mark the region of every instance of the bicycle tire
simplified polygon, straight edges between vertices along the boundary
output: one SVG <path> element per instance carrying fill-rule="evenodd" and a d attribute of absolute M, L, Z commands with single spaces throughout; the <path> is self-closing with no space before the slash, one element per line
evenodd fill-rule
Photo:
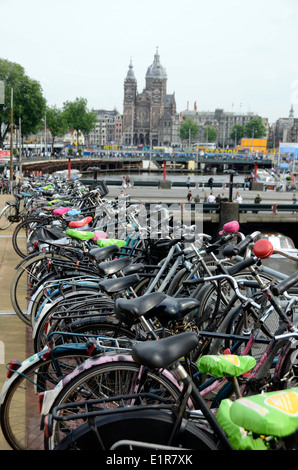
<path fill-rule="evenodd" d="M 134 362 L 126 362 L 123 354 L 120 360 L 113 356 L 110 362 L 92 366 L 91 362 L 88 363 L 88 368 L 77 375 L 64 386 L 61 387 L 61 390 L 53 402 L 50 411 L 63 404 L 72 403 L 73 397 L 77 401 L 89 399 L 122 396 L 132 393 L 132 387 L 140 382 L 140 374 L 141 366 Z M 163 373 L 148 371 L 147 378 L 140 388 L 144 391 L 153 391 L 157 396 L 170 397 L 177 401 L 181 392 L 175 382 L 171 382 Z M 45 438 L 45 450 L 53 449 L 62 439 L 69 430 L 67 422 L 63 421 L 62 427 L 56 422 L 53 432 L 50 438 Z M 68 414 L 67 405 L 63 410 L 64 413 Z M 116 403 L 113 401 L 111 405 L 114 409 Z M 72 430 L 75 423 L 71 423 Z"/>
<path fill-rule="evenodd" d="M 202 451 L 219 449 L 207 433 L 191 422 L 183 419 L 181 425 L 183 430 L 175 440 L 169 444 L 169 440 L 175 424 L 175 418 L 173 414 L 162 410 L 154 410 L 138 409 L 136 408 L 129 411 L 119 411 L 115 414 L 96 418 L 95 422 L 95 426 L 101 441 L 101 446 L 87 423 L 82 425 L 69 435 L 54 448 L 54 450 L 109 450 L 112 448 L 116 455 L 115 444 L 118 442 L 123 453 L 123 448 L 126 450 L 151 450 L 155 448 L 158 451 L 160 445 L 164 452 L 168 447 L 168 453 L 172 454 L 179 449 Z M 130 439 L 135 445 L 127 443 Z M 143 445 L 139 448 L 138 443 Z M 126 442 L 126 448 L 124 445 L 125 440 Z"/>
<path fill-rule="evenodd" d="M 12 383 L 5 396 L 5 398 L 0 408 L 0 421 L 3 434 L 8 444 L 15 450 L 40 450 L 44 446 L 42 433 L 40 430 L 40 418 L 37 394 L 36 390 L 42 391 L 52 389 L 61 380 L 61 376 L 57 377 L 54 369 L 50 369 L 52 363 L 52 359 L 43 357 L 41 354 L 39 361 L 33 363 L 33 356 L 28 359 L 28 368 L 23 370 L 25 375 L 19 375 Z M 68 360 L 68 368 L 67 372 L 71 371 L 76 366 L 89 357 L 88 352 L 77 351 L 75 355 L 63 352 L 56 354 L 55 359 L 64 372 Z M 30 426 L 27 424 L 30 416 Z"/>
<path fill-rule="evenodd" d="M 298 386 L 298 347 L 296 346 L 294 350 L 291 348 L 287 351 L 286 356 L 283 360 L 281 368 L 278 373 L 278 377 L 282 379 L 280 383 L 281 383 L 281 388 L 284 389 L 294 388 Z"/>
<path fill-rule="evenodd" d="M 41 313 L 43 307 L 48 300 L 54 303 L 55 299 L 61 296 L 61 289 L 60 292 L 58 286 L 60 281 L 66 285 L 63 290 L 63 293 L 71 292 L 77 289 L 76 284 L 70 284 L 68 287 L 66 284 L 66 279 L 69 278 L 72 282 L 76 279 L 80 280 L 81 276 L 82 278 L 84 274 L 76 271 L 74 272 L 66 273 L 66 277 L 61 277 L 59 280 L 55 274 L 56 273 L 51 273 L 43 278 L 40 285 L 36 287 L 34 294 L 31 300 L 33 305 L 30 305 L 30 312 L 27 313 L 31 315 L 31 325 L 33 328 L 38 317 Z M 98 281 L 98 277 L 94 277 L 94 281 Z"/>
<path fill-rule="evenodd" d="M 217 292 L 218 286 L 214 285 L 210 282 L 201 288 L 198 288 L 198 292 L 193 294 L 193 297 L 200 301 L 200 305 L 198 309 L 197 316 L 197 325 L 202 329 L 206 329 L 209 322 L 212 316 L 217 305 Z M 231 300 L 232 296 L 229 292 L 229 288 L 234 294 L 234 290 L 232 288 L 230 289 L 230 285 L 228 281 L 222 280 L 220 286 L 221 296 L 226 288 L 227 301 Z M 236 280 L 241 279 L 254 280 L 253 276 L 247 271 L 242 272 L 238 273 L 233 276 Z M 218 310 L 223 310 L 227 306 L 226 299 L 221 299 L 223 300 L 219 300 L 218 306 Z M 265 276 L 263 273 L 258 275 L 263 279 L 267 281 L 272 281 L 272 277 L 266 274 Z M 252 297 L 251 288 L 248 297 Z"/>
<path fill-rule="evenodd" d="M 226 333 L 233 335 L 233 334 L 241 336 L 243 332 L 244 318 L 242 306 L 239 306 L 239 308 L 234 310 L 234 314 L 231 319 L 227 328 Z M 269 334 L 274 335 L 278 327 L 279 323 L 279 315 L 274 310 L 266 320 L 260 327 L 260 332 L 257 339 L 263 338 L 269 340 L 271 339 L 266 332 L 268 328 Z M 254 343 L 251 350 L 250 354 L 258 360 L 265 350 L 268 344 Z M 249 311 L 247 316 L 248 326 L 249 329 L 253 330 L 255 326 L 259 313 L 252 308 Z M 225 347 L 231 349 L 236 342 L 232 340 L 226 340 Z M 238 346 L 236 354 L 241 355 L 246 345 L 247 344 L 242 344 Z"/>
<path fill-rule="evenodd" d="M 49 254 L 41 254 L 36 256 L 28 258 L 28 260 L 24 259 L 22 263 L 19 266 L 12 280 L 10 288 L 10 297 L 13 308 L 15 312 L 23 322 L 29 326 L 32 324 L 31 317 L 28 317 L 27 310 L 27 306 L 28 298 L 30 298 L 35 288 L 42 279 L 45 274 L 49 272 L 49 265 L 48 260 L 54 259 L 69 263 L 70 259 L 65 256 L 60 256 Z M 82 271 L 83 267 L 79 267 L 80 271 Z M 90 274 L 90 271 L 84 271 L 87 272 Z"/>
<path fill-rule="evenodd" d="M 40 226 L 41 226 L 48 222 L 48 220 L 44 220 L 39 217 L 30 217 L 21 221 L 15 228 L 12 237 L 12 241 L 13 247 L 15 251 L 21 258 L 25 258 L 29 253 L 31 253 L 30 249 L 28 237 L 30 231 L 35 230 Z M 25 231 L 25 236 L 21 234 L 24 229 Z"/>
<path fill-rule="evenodd" d="M 71 302 L 78 304 L 82 300 L 94 295 L 94 291 L 83 289 L 85 290 L 71 292 L 56 299 L 52 306 L 47 311 L 45 315 L 39 321 L 34 329 L 33 336 L 33 346 L 36 353 L 42 350 L 47 343 L 47 335 L 45 327 L 48 322 L 54 314 L 59 314 L 67 316 L 71 318 L 71 314 L 75 315 L 76 311 L 68 312 L 71 306 Z M 98 314 L 107 316 L 107 308 L 108 310 L 108 314 L 114 313 L 114 303 L 112 308 L 108 298 L 107 303 L 103 306 L 100 307 L 104 309 L 104 313 Z M 90 302 L 96 302 L 97 299 L 103 300 L 104 298 L 100 292 L 99 294 L 95 294 Z M 59 330 L 59 321 L 54 321 L 52 329 Z M 60 324 L 64 325 L 66 320 L 61 320 Z"/>
<path fill-rule="evenodd" d="M 13 222 L 8 219 L 8 217 L 15 216 L 17 216 L 18 211 L 15 205 L 11 204 L 12 205 L 6 205 L 2 210 L 0 213 L 0 230 L 5 230 L 11 226 Z"/>

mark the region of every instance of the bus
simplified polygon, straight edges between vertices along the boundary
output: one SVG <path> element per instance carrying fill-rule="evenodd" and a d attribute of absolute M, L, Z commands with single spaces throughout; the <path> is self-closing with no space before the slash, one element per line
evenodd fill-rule
<path fill-rule="evenodd" d="M 216 144 L 214 143 L 194 143 L 193 146 L 194 149 L 199 150 L 203 150 L 207 149 L 211 150 L 211 149 L 215 150 L 216 148 Z"/>

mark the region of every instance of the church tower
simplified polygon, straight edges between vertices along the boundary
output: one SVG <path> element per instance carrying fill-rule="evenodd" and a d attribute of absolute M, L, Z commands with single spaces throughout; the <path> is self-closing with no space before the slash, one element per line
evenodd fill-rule
<path fill-rule="evenodd" d="M 137 93 L 137 82 L 134 73 L 133 69 L 132 60 L 130 63 L 128 72 L 124 82 L 124 92 L 123 115 L 123 143 L 126 145 L 132 145 L 133 141 L 134 124 L 135 114 L 135 105 Z"/>
<path fill-rule="evenodd" d="M 146 75 L 146 90 L 150 92 L 151 96 L 150 128 L 150 140 L 153 144 L 158 145 L 159 141 L 159 134 L 160 120 L 164 113 L 164 108 L 167 86 L 167 76 L 166 69 L 161 65 L 160 61 L 160 57 L 157 49 L 154 59 L 153 63 L 148 67 Z"/>

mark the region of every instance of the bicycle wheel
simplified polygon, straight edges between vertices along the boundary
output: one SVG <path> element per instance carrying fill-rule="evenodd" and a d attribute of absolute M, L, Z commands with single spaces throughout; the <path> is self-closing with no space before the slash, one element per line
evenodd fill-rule
<path fill-rule="evenodd" d="M 294 350 L 290 347 L 287 352 L 285 357 L 282 363 L 282 367 L 278 372 L 278 376 L 280 380 L 280 389 L 287 389 L 294 388 L 298 386 L 298 346 Z"/>
<path fill-rule="evenodd" d="M 227 306 L 233 297 L 234 295 L 234 290 L 228 281 L 223 280 L 218 284 L 206 284 L 202 289 L 198 289 L 198 294 L 194 293 L 193 297 L 200 301 L 200 305 L 197 314 L 197 325 L 202 329 L 206 329 L 209 322 L 216 312 L 223 311 Z M 241 272 L 232 276 L 237 280 L 242 280 L 253 281 L 254 277 L 248 272 Z M 244 289 L 247 291 L 243 294 L 251 298 L 258 289 L 256 286 L 256 288 L 249 287 Z M 272 277 L 268 275 L 260 274 L 260 277 L 266 282 L 272 281 Z M 239 300 L 235 303 L 239 304 Z M 218 299 L 218 292 L 220 296 Z"/>
<path fill-rule="evenodd" d="M 61 264 L 60 268 L 63 269 L 63 263 L 69 263 L 70 259 L 65 256 L 60 257 L 56 255 L 46 254 L 41 254 L 25 260 L 19 266 L 12 281 L 10 291 L 10 296 L 12 305 L 16 313 L 23 322 L 29 326 L 31 326 L 31 319 L 28 315 L 28 301 L 31 297 L 35 289 L 44 276 L 55 269 L 55 263 L 59 262 Z M 77 274 L 84 269 L 80 266 Z M 90 271 L 85 270 L 84 274 L 89 273 L 90 275 Z"/>
<path fill-rule="evenodd" d="M 246 322 L 246 328 L 252 332 L 253 332 L 260 315 L 252 306 L 247 313 L 244 312 L 242 306 L 238 306 L 240 307 L 234 311 L 234 315 L 231 319 L 225 333 L 232 335 L 243 335 L 244 322 Z M 260 327 L 260 331 L 257 339 L 270 340 L 272 335 L 277 331 L 280 322 L 280 318 L 275 310 L 273 310 Z M 268 344 L 254 342 L 250 353 L 257 361 L 264 352 Z M 239 355 L 242 354 L 246 346 L 246 343 L 242 343 L 237 346 L 237 350 L 235 353 Z M 225 347 L 230 349 L 238 343 L 231 340 L 226 340 Z M 266 301 L 265 297 L 261 297 L 259 302 Z M 255 299 L 257 303 L 259 301 Z"/>
<path fill-rule="evenodd" d="M 65 438 L 58 444 L 54 448 L 54 450 L 109 450 L 117 451 L 134 450 L 162 450 L 172 454 L 179 450 L 188 450 L 192 449 L 197 451 L 216 450 L 220 450 L 207 433 L 189 421 L 183 418 L 180 428 L 181 431 L 175 439 L 171 440 L 171 435 L 173 431 L 176 420 L 174 414 L 163 410 L 157 410 L 139 409 L 136 407 L 128 412 L 124 410 L 117 411 L 117 413 L 96 418 L 95 423 L 98 439 L 88 423 L 82 425 Z"/>
<path fill-rule="evenodd" d="M 11 226 L 13 222 L 12 219 L 12 218 L 17 216 L 17 209 L 15 205 L 6 205 L 8 206 L 4 207 L 0 213 L 0 230 L 4 230 Z"/>
<path fill-rule="evenodd" d="M 72 371 L 75 367 L 83 362 L 89 355 L 85 352 L 79 350 L 70 354 L 64 351 L 55 354 L 55 363 L 51 358 L 45 359 L 41 353 L 39 360 L 33 362 L 34 357 L 29 358 L 27 367 L 22 370 L 22 375 L 15 372 L 17 375 L 15 380 L 11 382 L 0 408 L 0 419 L 2 431 L 7 442 L 15 450 L 42 450 L 44 445 L 42 433 L 40 429 L 40 418 L 38 398 L 38 393 L 43 392 L 54 388 L 61 378 L 61 373 L 65 375 Z M 59 378 L 57 375 L 58 370 Z"/>
<path fill-rule="evenodd" d="M 30 217 L 22 221 L 16 226 L 12 236 L 12 243 L 15 251 L 21 258 L 25 258 L 27 255 L 32 253 L 33 249 L 33 242 L 35 241 L 33 235 L 36 230 L 47 223 L 48 223 L 48 220 L 44 220 L 39 217 Z"/>
<path fill-rule="evenodd" d="M 74 326 L 72 323 L 77 320 L 76 326 L 79 327 L 79 323 L 84 320 L 84 316 L 88 314 L 88 309 L 85 309 L 83 313 L 80 314 L 81 319 L 74 318 L 79 316 L 79 312 L 75 310 L 68 311 L 66 303 L 65 308 L 55 304 L 40 321 L 34 331 L 33 343 L 35 352 L 40 352 L 47 343 L 48 333 L 45 327 L 51 317 L 51 331 L 73 331 Z M 107 333 L 94 333 L 97 334 L 105 334 L 109 337 L 110 328 L 115 336 L 117 330 L 116 326 L 120 326 L 118 321 L 115 325 L 100 323 L 100 321 L 102 316 L 106 322 L 108 316 L 114 314 L 114 305 L 108 302 L 105 304 L 98 307 L 96 304 L 96 297 L 92 301 L 95 305 L 94 309 L 91 310 L 92 315 L 98 315 L 99 328 L 100 328 Z M 80 306 L 80 299 L 75 292 L 74 300 Z M 61 302 L 65 302 L 65 298 L 62 298 Z M 102 304 L 100 296 L 98 299 Z M 69 296 L 68 301 L 72 299 Z M 62 320 L 58 320 L 60 316 Z M 85 322 L 83 326 L 87 325 Z"/>
<path fill-rule="evenodd" d="M 175 401 L 178 400 L 180 391 L 175 381 L 170 381 L 168 377 L 159 372 L 147 371 L 147 375 L 143 381 L 141 379 L 141 373 L 142 367 L 134 362 L 126 361 L 122 354 L 121 359 L 114 356 L 105 363 L 94 365 L 92 368 L 92 361 L 88 361 L 88 368 L 77 375 L 63 387 L 52 404 L 51 410 L 60 405 L 65 405 L 60 413 L 66 418 L 70 411 L 67 407 L 67 403 L 71 404 L 78 401 L 120 396 L 121 397 L 134 393 L 147 392 L 151 392 L 149 400 L 144 399 L 143 404 L 153 404 L 159 401 L 155 397 L 171 398 Z M 53 449 L 65 436 L 68 432 L 76 427 L 80 424 L 63 420 L 63 422 L 56 422 L 51 437 L 45 439 L 45 449 Z M 109 406 L 113 409 L 118 407 L 119 405 L 116 401 L 112 400 Z M 101 360 L 107 361 L 105 357 Z"/>
<path fill-rule="evenodd" d="M 58 279 L 56 273 L 51 273 L 43 278 L 40 284 L 35 289 L 28 306 L 28 312 L 31 316 L 31 322 L 33 327 L 41 314 L 42 310 L 46 304 L 55 303 L 57 299 L 61 298 L 62 293 L 66 295 L 71 292 L 80 291 L 84 288 L 82 284 L 79 283 L 81 278 L 84 283 L 84 278 L 86 279 L 85 284 L 87 289 L 89 283 L 91 289 L 91 279 L 98 283 L 98 277 L 84 276 L 78 272 L 73 272 L 67 273 L 67 277 L 62 277 Z M 93 285 L 91 293 L 98 292 Z M 69 279 L 69 282 L 66 280 Z"/>

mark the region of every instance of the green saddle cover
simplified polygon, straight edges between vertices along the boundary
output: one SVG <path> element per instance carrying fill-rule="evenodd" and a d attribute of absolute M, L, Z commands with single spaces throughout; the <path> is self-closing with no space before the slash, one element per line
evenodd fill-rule
<path fill-rule="evenodd" d="M 206 355 L 201 357 L 197 363 L 197 366 L 200 372 L 206 374 L 210 374 L 216 377 L 237 377 L 249 371 L 256 366 L 256 360 L 251 356 L 239 356 L 231 354 L 226 355 Z"/>
<path fill-rule="evenodd" d="M 48 200 L 47 205 L 50 206 L 54 205 L 61 202 L 61 200 L 59 199 L 53 199 L 55 200 L 49 201 Z"/>
<path fill-rule="evenodd" d="M 230 415 L 233 422 L 257 434 L 276 437 L 278 438 L 288 436 L 294 433 L 298 427 L 298 386 L 296 388 L 261 394 L 248 397 L 244 397 L 237 400 L 231 405 Z"/>
<path fill-rule="evenodd" d="M 67 229 L 65 232 L 66 235 L 72 237 L 72 238 L 76 238 L 82 240 L 89 240 L 95 237 L 94 232 L 82 231 L 71 229 Z"/>
<path fill-rule="evenodd" d="M 98 239 L 96 242 L 98 246 L 103 247 L 109 246 L 112 245 L 116 245 L 120 248 L 124 247 L 126 245 L 126 241 L 125 240 L 115 239 Z"/>
<path fill-rule="evenodd" d="M 220 425 L 226 433 L 229 439 L 231 445 L 234 450 L 267 450 L 267 447 L 265 441 L 259 437 L 255 438 L 247 431 L 242 427 L 236 424 L 231 420 L 230 411 L 233 403 L 230 399 L 226 399 L 221 401 L 217 414 L 216 418 Z"/>

